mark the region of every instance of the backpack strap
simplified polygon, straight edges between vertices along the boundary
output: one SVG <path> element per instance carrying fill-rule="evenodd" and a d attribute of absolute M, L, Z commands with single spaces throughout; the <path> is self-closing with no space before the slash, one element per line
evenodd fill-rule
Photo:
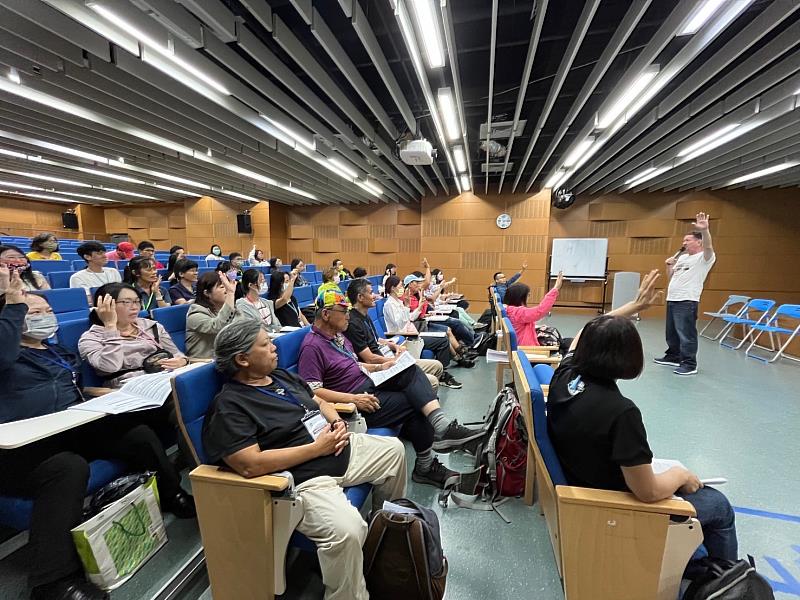
<path fill-rule="evenodd" d="M 412 560 L 417 586 L 423 598 L 434 600 L 432 591 L 428 561 L 422 523 L 420 519 L 414 518 L 410 522 L 406 532 L 406 538 L 410 556 Z"/>

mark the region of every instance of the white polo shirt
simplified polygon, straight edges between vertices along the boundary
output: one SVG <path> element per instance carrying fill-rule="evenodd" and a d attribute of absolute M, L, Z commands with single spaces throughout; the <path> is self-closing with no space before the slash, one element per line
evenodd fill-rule
<path fill-rule="evenodd" d="M 715 253 L 708 262 L 704 258 L 704 254 L 702 251 L 692 255 L 683 254 L 679 257 L 674 267 L 673 275 L 669 283 L 667 294 L 667 301 L 699 301 L 701 296 L 705 279 L 716 260 Z"/>
<path fill-rule="evenodd" d="M 121 277 L 119 271 L 115 269 L 107 267 L 103 267 L 103 271 L 99 273 L 84 269 L 73 274 L 70 278 L 70 287 L 75 288 L 82 287 L 88 291 L 92 288 L 96 288 L 108 283 L 121 282 Z"/>

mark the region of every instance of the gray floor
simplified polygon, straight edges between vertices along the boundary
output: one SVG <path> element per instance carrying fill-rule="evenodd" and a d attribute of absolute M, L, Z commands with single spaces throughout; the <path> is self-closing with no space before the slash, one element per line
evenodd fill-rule
<path fill-rule="evenodd" d="M 762 573 L 772 581 L 778 600 L 800 598 L 800 479 L 795 461 L 800 454 L 800 364 L 786 363 L 767 365 L 744 357 L 742 352 L 720 348 L 716 343 L 701 339 L 698 376 L 679 379 L 667 368 L 652 364 L 652 358 L 663 353 L 663 321 L 645 320 L 639 323 L 648 363 L 640 379 L 621 383 L 622 390 L 641 407 L 652 448 L 657 457 L 678 459 L 703 477 L 727 477 L 730 482 L 721 487 L 736 508 L 741 555 L 753 554 Z M 520 500 L 511 500 L 502 508 L 511 525 L 492 513 L 438 507 L 434 488 L 410 483 L 408 496 L 439 512 L 443 545 L 451 567 L 446 597 L 452 600 L 515 599 L 559 600 L 563 597 L 544 523 L 536 508 L 525 507 Z M 191 523 L 172 521 L 168 524 L 169 542 L 132 580 L 112 594 L 114 600 L 149 598 L 181 562 L 187 559 L 200 543 L 198 533 Z M 470 370 L 453 368 L 452 372 L 464 385 L 463 390 L 442 390 L 442 403 L 446 411 L 464 422 L 480 420 L 495 391 L 494 368 L 482 363 Z M 295 559 L 289 570 L 290 590 L 282 597 L 288 600 L 321 600 L 322 590 L 317 568 L 308 554 Z M 25 549 L 0 563 L 0 598 L 16 598 Z M 567 335 L 572 335 L 592 314 L 559 316 L 549 321 Z M 200 580 L 183 594 L 183 598 L 209 600 L 211 596 Z M 469 468 L 470 458 L 456 454 L 445 456 L 444 461 L 455 469 Z"/>

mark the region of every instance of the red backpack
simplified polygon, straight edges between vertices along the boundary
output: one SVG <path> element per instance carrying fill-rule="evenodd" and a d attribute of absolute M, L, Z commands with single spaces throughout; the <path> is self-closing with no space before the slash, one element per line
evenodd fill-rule
<path fill-rule="evenodd" d="M 443 490 L 439 497 L 439 504 L 446 507 L 450 498 L 457 506 L 476 510 L 495 511 L 506 521 L 511 522 L 497 511 L 497 507 L 509 497 L 516 497 L 522 495 L 524 491 L 527 462 L 527 450 L 528 438 L 519 402 L 512 387 L 506 386 L 494 399 L 483 420 L 484 436 L 478 439 L 475 454 L 475 471 L 463 474 L 457 487 Z"/>

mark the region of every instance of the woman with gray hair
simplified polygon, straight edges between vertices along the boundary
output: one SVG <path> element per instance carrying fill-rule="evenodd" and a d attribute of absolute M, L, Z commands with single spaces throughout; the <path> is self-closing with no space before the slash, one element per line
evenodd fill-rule
<path fill-rule="evenodd" d="M 278 358 L 275 347 L 259 321 L 241 318 L 223 328 L 217 336 L 214 349 L 217 367 L 228 379 L 214 400 L 205 421 L 203 432 L 203 443 L 210 462 L 226 464 L 244 477 L 250 478 L 285 470 L 291 471 L 296 487 L 296 493 L 304 502 L 304 515 L 296 529 L 316 543 L 327 600 L 365 600 L 369 598 L 363 576 L 362 546 L 368 529 L 358 510 L 349 503 L 341 487 L 371 483 L 373 509 L 381 509 L 383 501 L 403 497 L 406 484 L 406 466 L 404 446 L 397 438 L 348 433 L 346 425 L 338 416 L 332 405 L 317 397 L 307 384 L 297 376 L 277 367 Z"/>

